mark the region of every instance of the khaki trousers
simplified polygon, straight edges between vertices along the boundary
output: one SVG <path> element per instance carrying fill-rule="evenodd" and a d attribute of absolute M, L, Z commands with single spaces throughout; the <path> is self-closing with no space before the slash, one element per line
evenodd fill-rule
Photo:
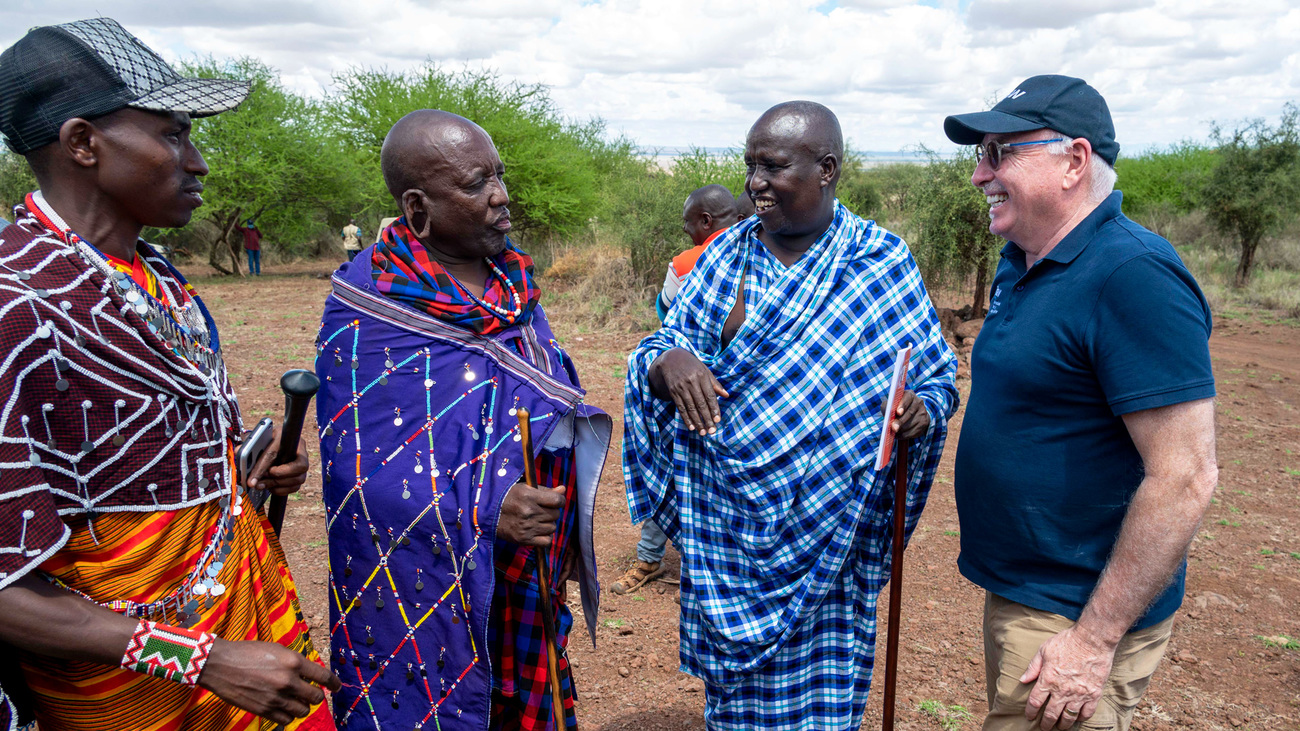
<path fill-rule="evenodd" d="M 986 592 L 983 629 L 985 646 L 986 683 L 990 711 L 983 725 L 983 731 L 1029 731 L 1039 729 L 1038 721 L 1026 721 L 1024 714 L 1032 684 L 1021 684 L 1019 679 L 1042 644 L 1051 637 L 1072 626 L 1074 622 L 1060 615 L 1031 608 Z M 1076 723 L 1073 729 L 1103 731 L 1128 731 L 1138 703 L 1146 691 L 1151 677 L 1164 654 L 1170 637 L 1173 616 L 1157 624 L 1126 635 L 1117 647 L 1112 671 L 1094 714 L 1090 719 Z"/>

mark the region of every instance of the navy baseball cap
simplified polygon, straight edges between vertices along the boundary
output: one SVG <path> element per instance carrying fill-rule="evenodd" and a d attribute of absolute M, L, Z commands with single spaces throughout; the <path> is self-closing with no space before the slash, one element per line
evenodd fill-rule
<path fill-rule="evenodd" d="M 1096 90 L 1081 79 L 1058 75 L 1038 75 L 1025 80 L 989 111 L 948 116 L 944 122 L 944 132 L 953 143 L 965 145 L 979 144 L 985 135 L 1024 132 L 1048 128 L 1072 138 L 1083 138 L 1089 141 L 1095 154 L 1114 166 L 1120 147 L 1116 141 L 1112 119 L 1106 102 Z"/>

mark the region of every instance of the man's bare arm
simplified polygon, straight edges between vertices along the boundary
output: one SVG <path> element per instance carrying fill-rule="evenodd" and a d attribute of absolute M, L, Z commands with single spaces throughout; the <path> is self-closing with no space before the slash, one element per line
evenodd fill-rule
<path fill-rule="evenodd" d="M 1025 713 L 1031 721 L 1042 711 L 1041 729 L 1050 729 L 1058 723 L 1072 725 L 1074 712 L 1081 719 L 1091 718 L 1112 667 L 1115 649 L 1128 630 L 1167 585 L 1183 559 L 1217 484 L 1213 400 L 1206 399 L 1124 415 L 1125 424 L 1143 460 L 1145 477 L 1133 497 L 1112 554 L 1094 592 L 1076 625 L 1046 641 L 1035 656 L 1020 682 L 1035 682 Z"/>
<path fill-rule="evenodd" d="M 28 574 L 0 592 L 0 639 L 16 647 L 50 657 L 84 660 L 112 666 L 118 666 L 138 622 L 97 605 Z"/>
<path fill-rule="evenodd" d="M 1078 623 L 1113 647 L 1166 587 L 1184 558 L 1218 483 L 1213 399 L 1204 400 L 1133 413 L 1122 418 L 1143 460 L 1145 477 L 1130 504 L 1122 529 L 1106 568 Z"/>
<path fill-rule="evenodd" d="M 0 591 L 0 639 L 24 650 L 51 657 L 82 660 L 118 667 L 138 623 L 28 574 Z M 232 704 L 283 725 L 308 714 L 310 707 L 324 701 L 324 692 L 313 683 L 338 691 L 341 683 L 331 672 L 279 644 L 265 642 L 216 640 L 198 684 Z"/>

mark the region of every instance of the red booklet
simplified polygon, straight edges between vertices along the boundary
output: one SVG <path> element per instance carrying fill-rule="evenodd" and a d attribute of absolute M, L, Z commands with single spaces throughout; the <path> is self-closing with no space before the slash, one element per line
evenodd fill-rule
<path fill-rule="evenodd" d="M 875 462 L 875 471 L 881 471 L 888 465 L 894 450 L 895 434 L 889 426 L 896 417 L 896 412 L 906 387 L 908 365 L 912 348 L 910 344 L 897 352 L 888 395 Z"/>

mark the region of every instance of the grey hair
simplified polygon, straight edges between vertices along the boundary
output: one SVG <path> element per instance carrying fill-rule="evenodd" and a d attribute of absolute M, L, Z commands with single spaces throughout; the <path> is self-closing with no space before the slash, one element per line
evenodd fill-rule
<path fill-rule="evenodd" d="M 1117 180 L 1117 174 L 1113 166 L 1095 153 L 1091 157 L 1089 171 L 1088 190 L 1091 200 L 1099 202 L 1105 199 L 1114 190 Z M 1063 155 L 1070 154 L 1073 141 L 1068 135 L 1053 132 L 1065 138 L 1061 141 L 1049 143 L 1046 147 L 1048 154 L 1057 155 Z"/>

